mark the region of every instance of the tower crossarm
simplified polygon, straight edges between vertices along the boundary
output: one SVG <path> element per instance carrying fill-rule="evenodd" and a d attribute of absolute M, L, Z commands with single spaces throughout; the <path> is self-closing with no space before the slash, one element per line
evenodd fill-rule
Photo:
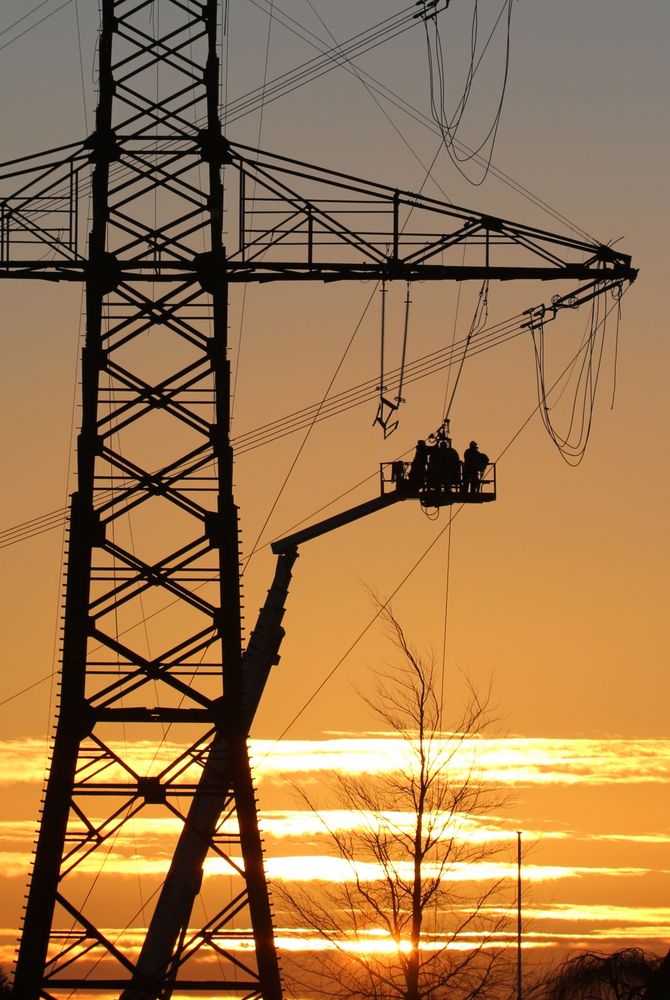
<path fill-rule="evenodd" d="M 606 278 L 631 281 L 637 276 L 630 257 L 612 247 L 481 213 L 446 202 L 231 142 L 222 155 L 238 175 L 237 205 L 229 203 L 229 211 L 238 216 L 237 246 L 228 243 L 227 266 L 231 281 L 298 279 L 341 280 L 380 278 L 408 280 L 558 279 L 583 280 Z M 227 174 L 228 190 L 232 178 Z"/>
<path fill-rule="evenodd" d="M 629 256 L 608 245 L 494 216 L 222 139 L 218 146 L 204 151 L 225 177 L 228 238 L 225 253 L 226 281 L 233 283 L 303 280 L 503 280 L 633 281 L 637 273 Z M 99 148 L 94 136 L 63 161 L 44 166 L 44 153 L 31 158 L 15 192 L 0 197 L 0 277 L 86 280 L 87 261 L 80 203 L 91 191 L 90 172 Z M 146 135 L 116 136 L 120 152 L 112 167 L 112 216 L 125 237 L 108 249 L 115 280 L 200 281 L 213 287 L 223 278 L 223 262 L 208 254 L 193 254 L 188 224 L 202 207 L 202 198 L 196 190 L 191 192 L 193 212 L 185 214 L 183 227 L 165 238 L 128 213 L 123 200 L 113 196 L 130 181 L 141 184 L 143 160 L 155 181 L 158 172 L 164 191 L 188 199 L 188 186 L 183 177 L 186 165 L 203 152 L 204 133 L 194 131 L 149 142 Z M 0 185 L 15 175 L 0 172 Z"/>
<path fill-rule="evenodd" d="M 41 277 L 53 280 L 68 276 L 81 281 L 84 276 L 85 240 L 79 213 L 82 192 L 90 181 L 90 157 L 83 144 L 72 144 L 55 150 L 48 150 L 0 165 L 0 277 Z"/>

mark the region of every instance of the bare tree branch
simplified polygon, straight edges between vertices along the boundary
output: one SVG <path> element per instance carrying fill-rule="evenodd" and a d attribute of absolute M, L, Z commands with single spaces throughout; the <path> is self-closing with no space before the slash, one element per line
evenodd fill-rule
<path fill-rule="evenodd" d="M 511 967 L 504 944 L 508 909 L 499 903 L 506 890 L 513 899 L 513 886 L 499 879 L 462 878 L 468 867 L 488 860 L 504 847 L 471 835 L 474 826 L 502 804 L 500 792 L 478 779 L 475 744 L 493 721 L 490 687 L 482 696 L 470 685 L 460 716 L 448 732 L 442 730 L 432 661 L 415 651 L 391 610 L 382 606 L 381 615 L 400 660 L 375 676 L 375 694 L 364 698 L 384 727 L 396 737 L 403 750 L 403 763 L 391 773 L 364 775 L 334 773 L 326 783 L 337 808 L 359 817 L 355 831 L 329 827 L 318 804 L 302 789 L 299 793 L 303 802 L 321 816 L 330 851 L 346 863 L 351 876 L 342 883 L 274 884 L 273 895 L 282 902 L 288 919 L 318 936 L 325 945 L 318 951 L 300 954 L 300 971 L 289 974 L 294 986 L 325 996 L 383 1000 L 475 1000 L 495 987 L 507 995 Z M 372 947 L 371 931 L 377 935 L 377 947 Z M 370 864 L 377 876 L 370 878 Z"/>

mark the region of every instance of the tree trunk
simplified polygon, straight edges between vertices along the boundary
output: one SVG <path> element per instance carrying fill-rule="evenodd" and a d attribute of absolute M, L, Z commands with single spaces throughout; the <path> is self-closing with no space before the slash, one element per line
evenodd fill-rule
<path fill-rule="evenodd" d="M 414 842 L 413 861 L 412 921 L 411 928 L 411 951 L 406 970 L 406 1000 L 420 1000 L 419 984 L 421 928 L 423 912 L 422 901 L 423 820 L 425 807 L 426 786 L 425 775 L 425 763 L 423 757 L 423 716 L 420 721 L 421 760 L 419 798 L 417 805 L 417 812 Z"/>

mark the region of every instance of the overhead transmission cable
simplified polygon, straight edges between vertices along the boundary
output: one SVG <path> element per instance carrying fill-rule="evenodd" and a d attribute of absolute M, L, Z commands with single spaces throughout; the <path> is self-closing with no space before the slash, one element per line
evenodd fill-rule
<path fill-rule="evenodd" d="M 504 184 L 574 232 L 584 237 L 591 237 L 588 233 L 527 188 L 483 158 L 464 143 L 454 137 L 453 146 L 465 159 L 471 158 L 485 168 Z M 433 120 L 362 68 L 357 66 L 349 59 L 331 65 L 331 69 L 341 67 L 357 77 L 370 93 L 375 93 L 442 138 L 442 130 Z M 325 53 L 343 52 L 349 42 L 338 43 L 327 49 L 314 33 L 307 34 L 295 27 L 296 22 L 289 18 L 285 22 L 281 20 L 282 15 L 281 8 L 275 3 L 273 16 L 309 44 Z M 313 5 L 307 1 L 333 42 L 334 37 Z M 237 120 L 234 115 L 228 119 L 232 122 Z"/>
<path fill-rule="evenodd" d="M 240 455 L 293 433 L 312 421 L 315 410 L 319 409 L 318 419 L 322 420 L 337 416 L 376 398 L 378 381 L 374 378 L 329 397 L 324 403 L 314 404 L 241 435 L 235 441 L 236 453 Z M 442 348 L 405 366 L 404 385 L 410 384 L 442 370 L 448 366 L 459 361 L 464 345 L 462 340 L 453 348 Z M 512 321 L 491 328 L 487 338 L 480 334 L 481 340 L 469 350 L 471 356 L 500 345 L 524 333 L 525 314 L 521 313 Z M 399 384 L 400 368 L 386 374 L 389 385 Z"/>
<path fill-rule="evenodd" d="M 508 187 L 574 232 L 584 237 L 591 235 L 512 177 L 493 165 L 490 157 L 484 158 L 454 136 L 452 142 L 453 149 L 459 156 L 462 161 L 472 159 Z M 378 95 L 442 138 L 442 129 L 433 120 L 363 69 L 355 65 L 350 57 L 345 60 L 333 63 L 328 70 L 341 67 L 357 77 L 370 93 Z M 325 48 L 323 43 L 310 31 L 307 35 L 305 29 L 283 13 L 275 3 L 273 16 L 309 44 L 320 49 L 324 54 L 345 53 L 348 42 L 336 43 L 330 48 Z M 334 43 L 334 37 L 313 4 L 307 1 Z M 312 81 L 310 76 L 298 83 L 296 87 Z M 238 119 L 231 113 L 230 123 Z M 499 19 L 506 8 L 503 6 Z M 281 21 L 282 16 L 286 17 L 286 21 Z M 227 114 L 232 109 L 226 108 Z M 489 46 L 487 41 L 484 50 Z M 415 20 L 414 24 L 422 23 Z"/>
<path fill-rule="evenodd" d="M 275 743 L 282 741 L 295 724 L 334 676 L 345 661 L 372 627 L 381 614 L 404 586 L 429 553 L 448 530 L 457 516 L 461 513 L 465 505 L 461 503 L 456 510 L 451 512 L 447 524 L 441 529 L 391 593 L 385 602 L 381 602 L 375 613 L 346 649 L 334 666 L 330 668 L 283 730 Z M 542 406 L 542 401 L 538 401 L 526 418 L 494 459 L 494 463 L 499 463 L 503 456 L 508 452 Z M 571 358 L 547 390 L 548 395 L 557 388 L 564 377 L 577 362 L 588 346 L 582 343 L 575 354 Z M 608 315 L 617 305 L 613 304 L 603 317 L 601 323 L 606 321 Z"/>
<path fill-rule="evenodd" d="M 453 352 L 453 350 L 456 339 L 459 318 L 461 297 L 463 284 L 462 282 L 458 282 L 456 301 L 451 336 L 451 342 L 450 347 Z M 446 376 L 442 409 L 442 415 L 446 414 L 451 382 L 451 367 L 447 367 L 447 376 Z M 467 248 L 467 244 L 463 243 L 461 262 L 461 267 L 464 267 Z"/>
<path fill-rule="evenodd" d="M 243 344 L 248 287 L 245 283 L 243 290 L 241 306 L 237 347 L 235 354 L 235 364 L 233 376 L 230 406 L 230 422 L 232 427 L 237 396 L 237 389 Z M 266 92 L 272 30 L 274 19 L 274 0 L 270 0 L 269 14 L 265 50 L 263 82 L 260 88 L 261 100 L 257 136 L 257 146 L 260 147 L 263 132 L 264 112 L 266 103 L 265 96 Z M 254 179 L 250 200 L 254 207 L 257 183 L 257 179 Z M 223 112 L 223 119 L 228 122 L 228 112 L 226 107 Z M 252 207 L 250 224 L 253 225 L 254 210 Z M 228 63 L 226 59 L 226 82 L 228 73 Z M 226 23 L 228 20 L 229 13 L 226 9 Z"/>
<path fill-rule="evenodd" d="M 411 299 L 409 281 L 407 287 L 402 354 L 397 393 L 394 403 L 385 398 L 384 372 L 386 283 L 382 280 L 381 351 L 381 367 L 379 391 L 380 399 L 375 423 L 379 422 L 383 429 L 385 438 L 397 428 L 399 421 L 389 424 L 390 418 L 403 402 L 402 389 L 404 380 Z M 243 573 L 257 549 L 264 532 L 295 468 L 320 413 L 320 405 L 291 464 L 262 526 L 243 568 Z M 376 290 L 380 286 L 377 282 L 341 359 L 337 367 L 321 402 L 325 404 L 331 389 L 361 325 Z M 420 189 L 420 194 L 430 175 L 429 167 Z M 403 232 L 409 221 L 413 208 L 404 221 Z M 321 23 L 326 27 L 321 17 L 317 14 Z M 314 11 L 311 0 L 307 1 Z M 332 33 L 328 32 L 333 40 Z"/>
<path fill-rule="evenodd" d="M 448 422 L 456 393 L 460 380 L 468 350 L 473 339 L 484 329 L 488 316 L 489 282 L 487 278 L 482 284 L 472 321 L 462 351 L 458 368 L 448 403 L 446 407 L 444 419 Z"/>
<path fill-rule="evenodd" d="M 399 95 L 352 62 L 350 58 L 334 61 L 334 55 L 345 51 L 348 41 L 328 47 L 311 32 L 307 33 L 291 18 L 284 14 L 275 3 L 273 17 L 309 44 L 329 57 L 328 72 L 340 66 L 356 77 L 372 96 L 376 94 L 431 131 L 443 138 L 441 129 L 434 121 Z M 525 199 L 574 232 L 584 237 L 591 237 L 588 233 L 512 177 L 494 166 L 490 160 L 482 158 L 464 143 L 454 137 L 452 143 L 453 149 L 461 155 L 461 159 L 472 159 Z M 231 106 L 226 103 L 222 112 L 227 122 L 231 123 L 258 109 L 254 103 L 236 115 L 231 113 Z M 116 175 L 128 168 L 117 164 L 111 170 Z M 297 83 L 294 89 L 312 81 L 310 76 Z M 263 99 L 264 105 L 275 99 L 266 93 Z M 321 22 L 328 31 L 323 19 L 319 16 Z M 243 100 L 249 95 L 245 95 L 237 101 Z M 397 131 L 395 124 L 388 119 Z"/>
<path fill-rule="evenodd" d="M 242 572 L 246 570 L 249 562 L 258 549 L 261 538 L 275 510 L 310 436 L 315 425 L 319 419 L 321 411 L 328 399 L 331 390 L 357 336 L 377 289 L 377 282 L 366 304 L 347 344 L 327 386 L 320 402 L 313 411 L 304 436 L 293 459 L 271 506 L 259 531 L 256 540 L 245 561 Z"/>
<path fill-rule="evenodd" d="M 57 13 L 74 1 L 72 0 L 64 0 L 60 5 L 53 10 L 48 12 L 35 22 L 22 30 L 12 38 L 0 45 L 0 51 L 2 51 L 48 20 Z M 10 31 L 49 3 L 52 0 L 42 0 L 42 2 L 37 4 L 32 10 L 23 15 L 17 20 L 5 28 L 0 30 L 0 37 Z"/>
<path fill-rule="evenodd" d="M 258 447 L 262 443 L 270 443 L 268 442 L 258 442 L 254 444 L 247 442 L 247 447 L 241 440 L 238 445 L 238 453 L 241 453 L 245 450 L 251 450 L 252 447 Z M 294 426 L 290 426 L 289 429 L 284 428 L 284 432 L 278 436 L 284 436 L 288 433 L 292 433 L 298 428 Z M 4 544 L 13 544 L 13 540 L 4 540 L 2 535 L 0 533 L 0 548 L 4 542 Z M 332 410 L 332 406 L 329 405 L 328 411 L 324 413 L 322 419 L 329 415 L 335 415 L 335 412 L 328 412 Z M 400 373 L 400 384 L 402 384 L 403 376 L 403 366 L 401 366 Z M 23 534 L 19 531 L 15 540 L 22 540 Z M 27 537 L 29 537 L 32 532 L 31 527 L 27 529 Z M 461 358 L 461 369 L 464 359 L 464 354 Z M 274 9 L 274 1 L 271 5 L 271 10 Z M 43 530 L 49 530 L 48 527 L 43 527 L 42 531 Z M 343 409 L 338 409 L 337 412 L 343 412 Z M 423 373 L 422 375 L 418 375 L 415 377 L 423 377 Z M 10 538 L 14 539 L 14 536 L 10 534 Z M 351 405 L 358 405 L 358 402 L 354 403 Z M 400 385 L 398 394 L 400 397 Z M 324 21 L 320 18 L 322 25 Z M 267 69 L 267 60 L 266 62 L 266 71 Z M 265 0 L 268 4 L 269 0 Z M 407 380 L 415 380 L 411 378 Z M 358 401 L 362 403 L 362 400 Z M 347 408 L 351 408 L 348 405 Z M 481 62 L 481 55 L 480 60 Z M 317 37 L 313 36 L 315 38 Z M 467 345 L 466 348 L 467 351 Z M 452 396 L 453 399 L 453 393 Z"/>
<path fill-rule="evenodd" d="M 403 402 L 402 393 L 405 370 L 410 305 L 411 301 L 409 281 L 407 287 L 402 354 L 397 394 L 393 403 L 386 397 L 385 374 L 385 324 L 386 284 L 383 280 L 381 291 L 382 296 L 381 319 L 381 359 L 380 366 L 379 403 L 375 422 L 381 425 L 385 439 L 398 427 L 398 420 L 392 421 L 393 416 Z M 244 569 L 256 551 L 265 529 L 294 470 L 318 416 L 318 411 L 309 427 L 302 443 L 290 466 L 267 516 L 259 532 L 255 543 L 244 565 Z M 322 402 L 325 402 L 350 346 L 348 345 Z M 421 193 L 431 174 L 432 167 L 437 159 L 437 152 L 427 171 L 420 189 Z M 334 42 L 335 39 L 314 7 L 311 0 L 307 1 Z M 270 0 L 271 4 L 270 13 L 275 13 L 274 0 Z M 402 228 L 408 226 L 411 210 Z M 437 0 L 433 6 L 435 13 L 438 5 Z M 486 304 L 488 293 L 488 282 L 487 289 Z M 365 314 L 365 309 L 359 324 Z"/>
<path fill-rule="evenodd" d="M 386 282 L 382 280 L 381 297 L 382 295 L 380 345 L 380 375 L 378 388 L 379 396 L 377 412 L 372 424 L 380 424 L 385 440 L 399 427 L 399 421 L 396 415 L 400 407 L 406 401 L 402 394 L 404 385 L 409 325 L 410 309 L 412 302 L 410 291 L 410 282 L 407 282 L 403 326 L 403 331 L 400 367 L 395 370 L 397 377 L 397 384 L 396 395 L 391 399 L 386 382 L 385 362 L 386 348 Z"/>
<path fill-rule="evenodd" d="M 349 648 L 307 701 L 303 707 L 286 728 L 281 738 L 283 738 L 311 702 L 367 632 L 378 616 L 378 613 Z M 495 458 L 494 462 L 499 463 L 531 421 L 542 405 L 542 400 L 538 402 Z M 559 385 L 563 379 L 587 348 L 583 342 L 545 392 L 547 398 Z M 50 679 L 58 671 L 52 671 L 37 681 L 0 701 L 0 708 Z M 337 501 L 377 476 L 376 470 L 354 486 L 314 512 L 311 516 L 315 516 Z M 167 604 L 148 615 L 147 620 L 158 615 L 179 601 L 178 597 Z M 605 322 L 611 312 L 620 305 L 618 300 L 610 306 L 600 322 Z M 462 504 L 458 511 L 451 516 L 448 523 L 434 541 L 437 542 L 456 515 L 462 508 Z M 139 622 L 119 634 L 126 634 L 136 628 L 142 627 L 144 623 Z M 306 517 L 288 530 L 292 530 L 312 517 Z M 419 563 L 418 562 L 400 584 L 403 585 Z M 398 587 L 389 598 L 387 604 L 398 591 Z M 424 553 L 425 558 L 434 542 Z M 625 296 L 627 289 L 623 289 L 621 297 Z M 205 585 L 201 584 L 196 590 Z"/>
<path fill-rule="evenodd" d="M 428 167 L 415 148 L 415 144 L 410 141 L 389 113 L 377 94 L 367 83 L 360 69 L 351 59 L 346 58 L 346 67 L 349 73 L 354 76 L 365 89 L 377 108 L 412 156 L 423 170 L 425 177 L 424 181 L 419 191 L 421 193 L 427 181 L 431 179 L 435 187 L 447 202 L 451 201 L 448 194 L 438 180 L 433 176 L 432 172 L 442 147 L 441 142 Z M 338 50 L 342 52 L 342 47 L 328 27 L 323 18 L 311 1 L 307 0 L 308 4 Z"/>
<path fill-rule="evenodd" d="M 348 42 L 328 47 L 311 32 L 307 33 L 292 18 L 288 18 L 275 3 L 273 17 L 323 54 L 329 56 L 329 66 L 324 72 L 341 67 L 356 77 L 372 96 L 378 96 L 442 138 L 442 132 L 433 120 L 364 70 L 354 64 L 350 58 L 338 61 L 333 60 L 334 53 L 343 52 Z M 589 234 L 526 187 L 488 161 L 483 159 L 465 144 L 455 138 L 452 143 L 454 150 L 460 151 L 466 159 L 471 158 L 485 168 L 499 180 L 522 197 L 580 236 L 591 238 Z M 236 116 L 229 114 L 230 108 L 227 103 L 221 112 L 229 124 L 256 109 L 254 104 Z M 120 164 L 112 166 L 112 174 L 116 177 L 122 176 L 129 169 Z M 382 108 L 384 114 L 401 137 L 406 142 L 400 131 Z M 266 94 L 263 100 L 264 105 L 277 98 L 269 98 Z M 307 77 L 295 87 L 311 81 L 311 77 Z M 63 199 L 68 198 L 64 188 Z M 323 19 L 319 16 L 321 22 L 327 30 Z M 413 24 L 422 23 L 414 19 Z"/>
<path fill-rule="evenodd" d="M 617 389 L 618 363 L 621 319 L 621 295 L 619 295 L 617 309 L 614 349 L 613 370 L 612 391 L 610 405 L 610 409 L 614 409 Z"/>
<path fill-rule="evenodd" d="M 442 633 L 440 671 L 439 704 L 439 724 L 441 728 L 443 715 L 448 635 L 448 624 L 452 555 L 452 530 L 453 518 L 449 518 L 447 526 L 446 556 L 445 563 L 445 586 L 444 601 L 442 611 Z M 450 413 L 456 390 L 455 384 L 450 396 L 451 378 L 451 365 L 447 370 L 442 409 L 443 420 L 448 429 Z M 462 288 L 462 283 L 459 281 L 457 292 L 451 338 L 451 348 L 453 352 L 457 334 Z M 461 265 L 464 266 L 467 248 L 467 244 L 463 243 Z M 465 356 L 465 351 L 458 372 L 459 378 Z M 475 330 L 474 317 L 470 329 Z"/>
<path fill-rule="evenodd" d="M 455 511 L 450 512 L 449 521 L 438 533 L 414 563 L 385 601 L 380 601 L 375 613 L 346 649 L 334 666 L 328 671 L 283 730 L 275 743 L 282 741 L 295 724 L 334 676 L 345 661 L 387 608 L 442 537 L 452 522 L 463 510 L 464 505 L 460 504 Z"/>
<path fill-rule="evenodd" d="M 277 7 L 273 15 L 280 24 L 317 50 L 318 54 L 269 81 L 265 88 L 257 87 L 229 103 L 226 109 L 227 121 L 234 121 L 263 105 L 290 94 L 300 87 L 317 79 L 355 57 L 365 54 L 408 30 L 416 26 L 413 4 L 400 12 L 351 37 L 347 41 L 327 47 L 320 38 Z M 261 3 L 251 0 L 252 5 L 269 12 L 269 2 Z"/>
<path fill-rule="evenodd" d="M 51 2 L 53 0 L 42 0 L 38 3 L 30 10 L 19 17 L 19 18 L 3 28 L 0 28 L 0 37 L 13 29 Z"/>
<path fill-rule="evenodd" d="M 444 62 L 444 50 L 437 18 L 433 16 L 424 19 L 427 45 L 431 111 L 433 120 L 439 129 L 446 149 L 455 167 L 466 180 L 475 186 L 480 186 L 488 175 L 501 118 L 509 74 L 512 7 L 514 0 L 505 0 L 483 47 L 477 59 L 478 17 L 478 0 L 474 1 L 471 31 L 470 64 L 462 94 L 451 117 L 446 110 L 446 74 Z M 462 153 L 456 143 L 456 136 L 461 125 L 471 96 L 473 83 L 478 70 L 506 11 L 507 15 L 504 69 L 499 99 L 492 123 L 484 137 L 474 149 L 464 149 Z M 473 179 L 460 165 L 479 158 L 488 143 L 488 152 L 476 162 L 484 168 L 479 179 Z"/>
<path fill-rule="evenodd" d="M 377 395 L 378 379 L 374 377 L 291 413 L 277 418 L 233 438 L 232 443 L 238 456 L 268 445 L 324 420 L 333 418 L 374 400 Z M 462 362 L 466 352 L 472 357 L 498 347 L 528 332 L 528 313 L 523 312 L 486 328 L 406 364 L 403 377 L 403 385 L 407 386 Z M 0 549 L 34 537 L 61 525 L 67 514 L 67 507 L 62 507 L 15 525 L 0 532 Z M 386 374 L 389 385 L 399 387 L 401 370 L 397 368 Z"/>
<path fill-rule="evenodd" d="M 415 119 L 428 127 L 431 127 L 430 120 L 426 118 L 419 112 L 397 95 L 380 84 L 371 76 L 356 68 L 349 61 L 349 71 L 354 72 L 358 79 L 366 85 L 371 93 L 376 88 L 380 94 L 389 98 L 394 105 L 411 114 Z M 564 216 L 557 212 L 541 199 L 507 175 L 495 168 L 491 167 L 492 171 L 502 182 L 511 187 L 519 193 L 525 198 L 539 207 L 556 219 L 566 225 L 574 231 L 586 236 L 589 236 L 586 232 L 578 227 Z M 467 153 L 472 153 L 462 144 L 460 144 Z M 370 84 L 363 82 L 366 76 Z M 335 49 L 340 50 L 342 46 L 336 45 Z M 316 39 L 316 36 L 311 33 L 312 38 Z M 315 43 L 307 38 L 313 46 Z M 275 13 L 275 17 L 279 16 Z M 117 165 L 117 169 L 120 169 Z"/>
<path fill-rule="evenodd" d="M 545 429 L 565 462 L 573 467 L 579 465 L 583 459 L 591 433 L 596 399 L 602 369 L 608 317 L 613 308 L 617 308 L 617 339 L 618 335 L 620 293 L 614 292 L 614 305 L 601 316 L 603 306 L 598 295 L 593 299 L 583 345 L 583 355 L 580 365 L 567 373 L 561 395 L 568 390 L 571 378 L 574 383 L 567 430 L 559 432 L 552 411 L 556 407 L 549 404 L 546 386 L 546 364 L 544 323 L 542 319 L 530 326 L 536 372 L 538 404 Z"/>

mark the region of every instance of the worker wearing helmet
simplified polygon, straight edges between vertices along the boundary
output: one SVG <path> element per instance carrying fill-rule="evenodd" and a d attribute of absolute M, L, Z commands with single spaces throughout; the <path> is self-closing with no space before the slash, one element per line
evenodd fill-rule
<path fill-rule="evenodd" d="M 472 494 L 479 493 L 481 476 L 488 462 L 487 457 L 480 452 L 476 441 L 471 441 L 468 448 L 464 451 L 463 466 L 463 492 Z"/>
<path fill-rule="evenodd" d="M 428 470 L 428 483 L 429 489 L 439 492 L 450 492 L 454 488 L 460 486 L 461 476 L 460 472 L 461 464 L 459 454 L 452 446 L 449 438 L 445 437 L 438 439 L 437 443 L 430 451 Z"/>
<path fill-rule="evenodd" d="M 420 491 L 426 487 L 426 481 L 430 450 L 425 440 L 418 440 L 416 450 L 411 465 L 408 476 L 408 482 L 412 489 Z"/>

